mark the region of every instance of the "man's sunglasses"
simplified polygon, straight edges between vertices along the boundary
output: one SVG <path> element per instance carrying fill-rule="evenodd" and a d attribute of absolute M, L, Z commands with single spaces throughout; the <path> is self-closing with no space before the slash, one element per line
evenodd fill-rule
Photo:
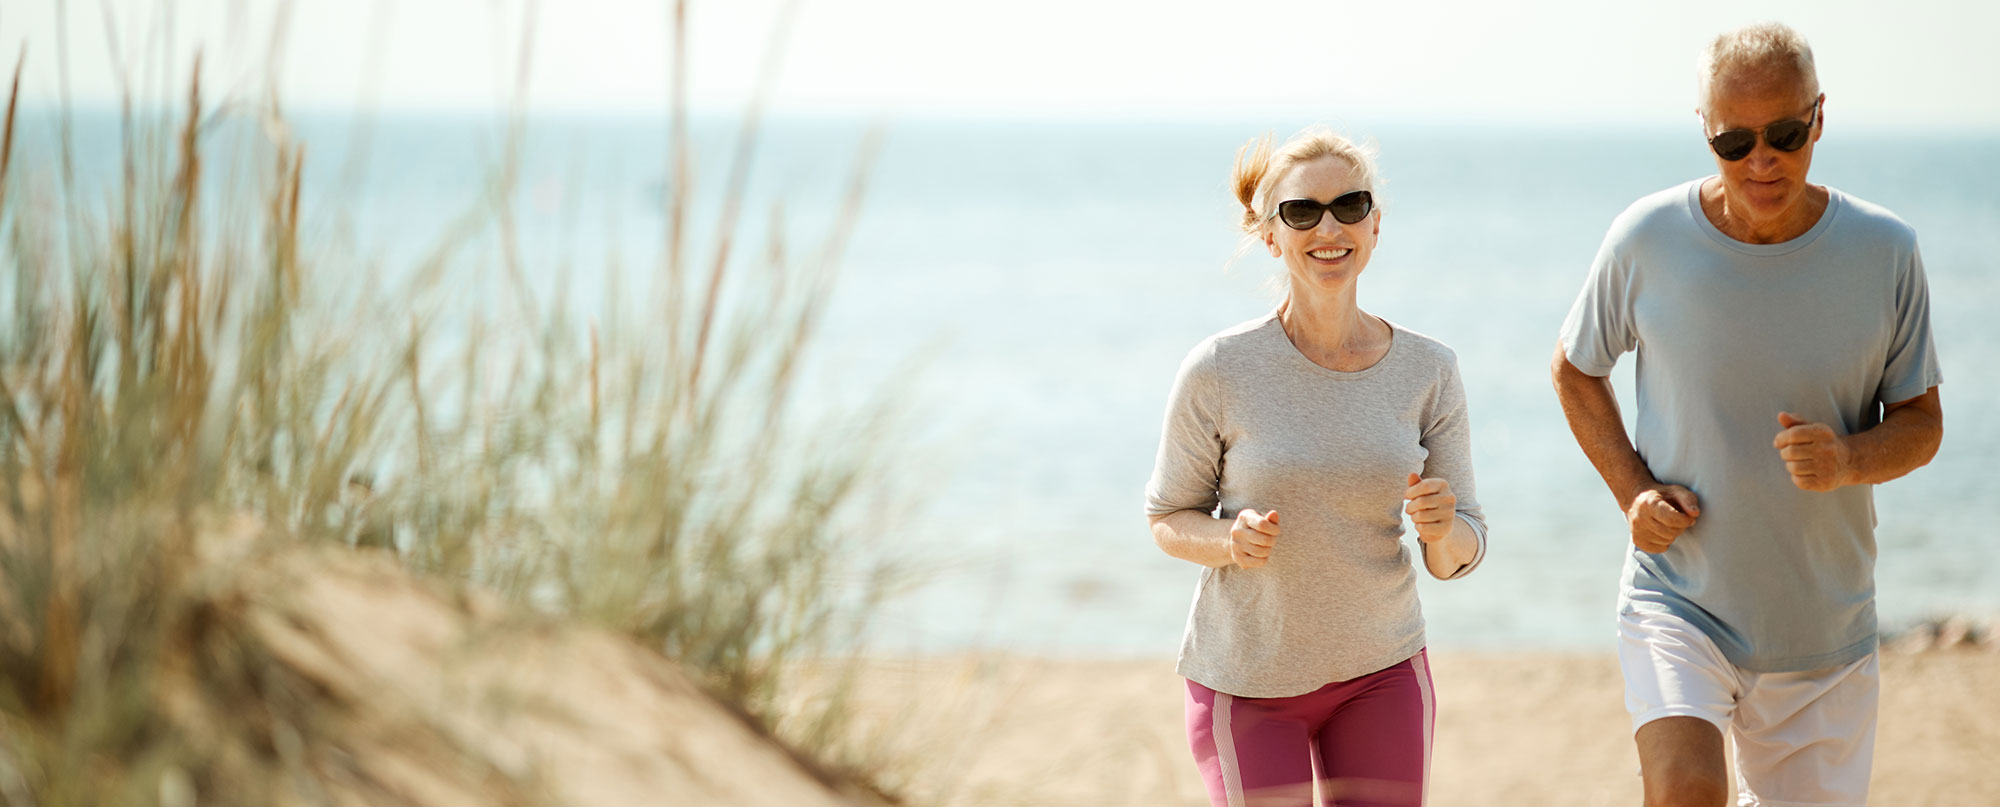
<path fill-rule="evenodd" d="M 1299 230 L 1311 230 L 1317 227 L 1325 213 L 1331 213 L 1335 220 L 1343 224 L 1355 224 L 1367 217 L 1373 209 L 1372 194 L 1365 190 L 1357 190 L 1339 196 L 1326 204 L 1310 199 L 1297 199 L 1285 200 L 1278 205 L 1278 217 L 1289 227 Z"/>
<path fill-rule="evenodd" d="M 1782 120 L 1761 128 L 1763 139 L 1774 149 L 1783 152 L 1796 152 L 1810 141 L 1810 130 L 1816 122 L 1820 102 L 1816 101 L 1807 120 Z M 1708 139 L 1709 144 L 1718 157 L 1726 161 L 1738 161 L 1748 156 L 1755 148 L 1759 130 L 1742 128 L 1724 131 Z"/>

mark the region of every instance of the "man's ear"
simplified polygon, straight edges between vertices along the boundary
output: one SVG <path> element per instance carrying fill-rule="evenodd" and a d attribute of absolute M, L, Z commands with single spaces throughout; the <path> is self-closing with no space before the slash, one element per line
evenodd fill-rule
<path fill-rule="evenodd" d="M 1821 93 L 1817 100 L 1818 110 L 1818 119 L 1815 126 L 1810 134 L 1811 142 L 1816 144 L 1819 139 L 1823 136 L 1825 129 L 1826 113 L 1825 94 Z"/>

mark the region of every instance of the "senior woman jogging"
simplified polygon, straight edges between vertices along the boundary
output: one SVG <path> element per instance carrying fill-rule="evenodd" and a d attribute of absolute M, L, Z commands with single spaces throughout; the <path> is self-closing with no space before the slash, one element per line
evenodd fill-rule
<path fill-rule="evenodd" d="M 1484 555 L 1486 525 L 1474 497 L 1466 403 L 1454 353 L 1441 343 L 1361 310 L 1356 288 L 1379 237 L 1382 212 L 1374 203 L 1376 169 L 1370 154 L 1330 130 L 1312 129 L 1273 149 L 1267 136 L 1239 150 L 1232 181 L 1248 243 L 1261 243 L 1287 270 L 1287 295 L 1273 312 L 1202 340 L 1187 356 L 1173 385 L 1146 505 L 1156 543 L 1169 555 L 1204 566 L 1179 656 L 1191 748 L 1214 806 L 1310 804 L 1316 781 L 1322 802 L 1350 807 L 1422 804 L 1431 746 L 1433 698 L 1410 553 L 1402 541 L 1406 514 L 1416 529 L 1427 571 L 1443 580 L 1466 576 Z"/>

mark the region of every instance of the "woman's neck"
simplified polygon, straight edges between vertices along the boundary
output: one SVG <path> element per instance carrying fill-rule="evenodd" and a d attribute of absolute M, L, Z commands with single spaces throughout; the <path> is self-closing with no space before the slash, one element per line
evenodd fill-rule
<path fill-rule="evenodd" d="M 1337 290 L 1302 293 L 1296 286 L 1279 311 L 1280 322 L 1287 336 L 1304 355 L 1323 366 L 1344 371 L 1363 369 L 1374 364 L 1386 351 L 1390 336 L 1387 325 L 1358 307 L 1353 284 Z"/>

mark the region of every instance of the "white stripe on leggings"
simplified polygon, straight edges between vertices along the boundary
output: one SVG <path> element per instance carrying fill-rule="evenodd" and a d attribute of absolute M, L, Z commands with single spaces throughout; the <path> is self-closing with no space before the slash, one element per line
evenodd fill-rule
<path fill-rule="evenodd" d="M 1429 779 L 1433 737 L 1434 705 L 1432 688 L 1425 655 L 1422 651 L 1411 659 L 1420 695 L 1423 726 L 1423 801 L 1427 803 L 1430 792 Z"/>
<path fill-rule="evenodd" d="M 1233 699 L 1231 695 L 1216 690 L 1212 708 L 1212 733 L 1216 744 L 1218 759 L 1226 797 L 1229 807 L 1245 807 L 1245 801 L 1230 721 Z"/>

